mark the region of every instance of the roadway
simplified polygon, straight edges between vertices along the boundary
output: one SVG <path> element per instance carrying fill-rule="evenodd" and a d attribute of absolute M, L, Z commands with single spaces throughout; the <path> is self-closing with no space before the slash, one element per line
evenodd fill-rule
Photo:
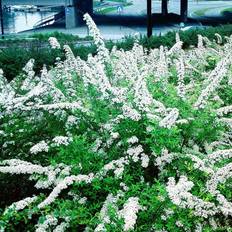
<path fill-rule="evenodd" d="M 222 1 L 203 1 L 189 0 L 188 14 L 190 17 L 207 16 L 207 17 L 214 16 L 219 16 L 220 12 L 231 7 L 232 7 L 232 1 L 228 0 Z M 122 14 L 125 15 L 137 15 L 137 16 L 146 14 L 146 1 L 148 0 L 133 0 L 133 5 L 125 7 Z M 168 6 L 169 12 L 179 14 L 180 12 L 180 0 L 170 0 Z M 161 1 L 154 0 L 152 1 L 153 7 L 153 13 L 160 13 L 161 11 Z M 115 14 L 115 12 L 111 12 L 111 14 Z M 200 14 L 202 15 L 197 15 Z"/>

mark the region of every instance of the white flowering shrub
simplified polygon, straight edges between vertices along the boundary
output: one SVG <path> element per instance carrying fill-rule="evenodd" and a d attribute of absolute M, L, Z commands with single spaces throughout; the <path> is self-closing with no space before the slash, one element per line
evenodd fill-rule
<path fill-rule="evenodd" d="M 29 61 L 21 75 L 8 83 L 1 71 L 0 78 L 0 141 L 1 145 L 0 176 L 1 191 L 0 196 L 0 231 L 119 231 L 230 231 L 232 226 L 232 117 L 232 37 L 228 38 L 225 45 L 210 41 L 206 38 L 199 36 L 198 47 L 183 51 L 181 39 L 177 34 L 177 43 L 170 49 L 163 47 L 148 51 L 136 43 L 131 51 L 117 50 L 116 46 L 112 51 L 107 50 L 99 31 L 89 15 L 85 15 L 85 19 L 98 49 L 97 55 L 90 55 L 86 61 L 74 56 L 68 45 L 63 47 L 66 57 L 64 61 L 59 60 L 49 72 L 45 66 L 38 77 L 33 70 L 34 60 Z M 55 37 L 49 41 L 54 49 L 62 49 Z"/>

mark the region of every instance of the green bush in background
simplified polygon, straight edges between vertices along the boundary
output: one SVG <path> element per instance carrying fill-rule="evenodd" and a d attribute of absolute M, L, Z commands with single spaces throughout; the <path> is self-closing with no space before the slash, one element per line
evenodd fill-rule
<path fill-rule="evenodd" d="M 12 80 L 16 76 L 20 74 L 22 69 L 31 57 L 36 60 L 35 69 L 39 73 L 45 63 L 48 67 L 53 65 L 57 57 L 64 57 L 63 51 L 52 51 L 48 44 L 48 38 L 52 36 L 57 38 L 60 41 L 61 45 L 68 44 L 72 49 L 75 55 L 79 56 L 83 59 L 87 58 L 88 54 L 96 54 L 96 47 L 91 43 L 85 45 L 81 45 L 81 42 L 86 41 L 92 41 L 92 37 L 81 38 L 77 36 L 58 32 L 53 32 L 55 33 L 39 34 L 34 34 L 29 42 L 26 38 L 16 39 L 0 40 L 0 47 L 3 46 L 7 47 L 0 50 L 0 66 L 3 70 L 8 80 Z M 120 49 L 129 50 L 133 47 L 135 40 L 138 40 L 139 44 L 143 45 L 144 48 L 151 49 L 160 47 L 162 45 L 170 48 L 175 42 L 176 32 L 174 31 L 161 36 L 153 36 L 149 38 L 142 36 L 139 38 L 127 37 L 121 41 L 107 41 L 106 46 L 110 49 L 115 46 Z M 225 26 L 220 26 L 201 29 L 195 29 L 187 31 L 179 31 L 180 37 L 183 42 L 183 48 L 187 49 L 191 46 L 197 46 L 197 38 L 198 34 L 205 36 L 211 40 L 215 39 L 215 33 L 219 34 L 223 37 L 232 35 L 232 25 L 223 25 Z"/>

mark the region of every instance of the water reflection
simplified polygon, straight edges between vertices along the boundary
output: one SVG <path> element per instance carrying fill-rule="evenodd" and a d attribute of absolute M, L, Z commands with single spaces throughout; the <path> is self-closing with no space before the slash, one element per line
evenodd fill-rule
<path fill-rule="evenodd" d="M 15 33 L 26 30 L 33 29 L 33 26 L 39 21 L 44 19 L 57 13 L 56 11 L 48 12 L 18 12 L 20 11 L 14 12 L 15 11 L 7 12 L 5 10 L 4 15 L 4 27 L 5 33 Z"/>

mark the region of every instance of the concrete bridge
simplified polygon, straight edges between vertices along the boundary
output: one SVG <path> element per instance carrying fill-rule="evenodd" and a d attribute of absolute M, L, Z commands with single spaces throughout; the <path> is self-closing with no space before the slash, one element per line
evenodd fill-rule
<path fill-rule="evenodd" d="M 82 23 L 83 19 L 83 14 L 87 13 L 88 12 L 91 16 L 93 13 L 93 0 L 2 0 L 2 4 L 3 6 L 12 5 L 25 5 L 46 6 L 64 6 L 65 8 L 65 18 L 66 28 L 73 28 L 77 26 Z"/>
<path fill-rule="evenodd" d="M 88 14 L 93 15 L 93 0 L 2 0 L 2 4 L 6 6 L 9 5 L 26 5 L 47 6 L 64 6 L 65 8 L 65 18 L 66 28 L 73 28 L 77 26 L 83 22 L 83 15 L 86 13 L 90 13 Z M 187 20 L 188 0 L 179 0 L 180 4 L 181 12 L 180 11 L 181 19 L 184 22 L 188 21 Z M 167 16 L 168 12 L 168 0 L 162 0 L 162 14 L 164 17 Z M 152 13 L 152 0 L 147 0 L 147 12 L 148 18 Z"/>

